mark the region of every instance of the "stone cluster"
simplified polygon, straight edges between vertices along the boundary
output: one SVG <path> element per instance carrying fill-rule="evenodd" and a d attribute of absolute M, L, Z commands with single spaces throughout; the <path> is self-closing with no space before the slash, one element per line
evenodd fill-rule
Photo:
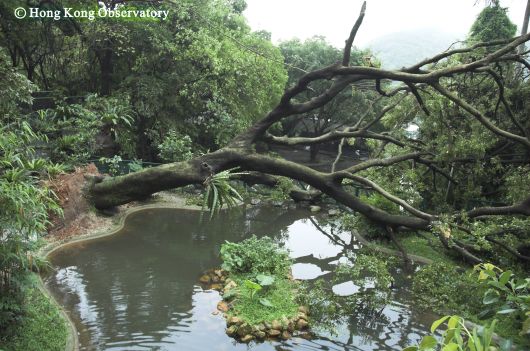
<path fill-rule="evenodd" d="M 218 311 L 222 312 L 227 322 L 226 334 L 245 343 L 255 340 L 262 341 L 266 339 L 279 339 L 286 340 L 291 338 L 295 334 L 301 337 L 310 338 L 309 327 L 308 308 L 304 306 L 299 306 L 297 315 L 290 318 L 285 317 L 280 320 L 274 320 L 270 322 L 265 322 L 254 325 L 248 323 L 238 316 L 230 316 L 228 312 L 231 308 L 231 304 L 223 300 L 218 303 L 217 307 Z M 200 277 L 199 281 L 210 289 L 217 290 L 223 294 L 226 294 L 237 286 L 236 282 L 228 277 L 228 272 L 221 269 L 214 269 L 206 272 Z"/>
<path fill-rule="evenodd" d="M 307 308 L 300 305 L 298 313 L 295 317 L 289 318 L 284 317 L 283 319 L 270 322 L 266 322 L 255 325 L 250 325 L 240 318 L 236 316 L 227 317 L 227 326 L 226 333 L 227 335 L 238 339 L 242 342 L 248 343 L 253 340 L 278 339 L 288 340 L 297 332 L 303 334 L 300 336 L 307 336 L 309 333 L 302 333 L 308 329 L 308 319 Z"/>

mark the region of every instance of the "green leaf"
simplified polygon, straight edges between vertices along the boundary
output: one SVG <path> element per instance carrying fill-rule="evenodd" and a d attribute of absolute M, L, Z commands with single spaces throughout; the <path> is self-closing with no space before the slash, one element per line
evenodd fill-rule
<path fill-rule="evenodd" d="M 433 322 L 431 326 L 431 333 L 435 333 L 433 332 L 446 320 L 451 316 L 445 316 Z"/>
<path fill-rule="evenodd" d="M 420 346 L 420 350 L 429 350 L 435 348 L 437 344 L 438 344 L 436 339 L 432 336 L 428 335 L 429 336 L 424 336 L 420 343 L 419 348 Z"/>
<path fill-rule="evenodd" d="M 268 299 L 264 298 L 260 298 L 259 300 L 260 304 L 264 305 L 262 306 L 270 307 L 274 307 L 274 306 Z"/>
<path fill-rule="evenodd" d="M 448 322 L 448 328 L 450 329 L 454 329 L 458 324 L 461 319 L 459 316 L 454 315 L 452 316 L 451 316 Z"/>
<path fill-rule="evenodd" d="M 253 282 L 249 280 L 245 280 L 244 283 L 245 287 L 252 290 L 258 291 L 262 289 L 262 286 L 260 284 Z"/>
<path fill-rule="evenodd" d="M 485 305 L 491 304 L 499 301 L 499 293 L 496 291 L 492 289 L 488 289 L 484 295 L 483 302 Z"/>
<path fill-rule="evenodd" d="M 507 284 L 510 279 L 511 275 L 512 277 L 512 272 L 508 270 L 501 274 L 499 278 L 499 284 L 503 285 Z"/>
<path fill-rule="evenodd" d="M 256 276 L 256 278 L 258 282 L 261 286 L 269 286 L 273 284 L 275 280 L 275 279 L 273 276 L 260 274 Z"/>
<path fill-rule="evenodd" d="M 494 316 L 496 312 L 492 309 L 486 309 L 482 311 L 477 315 L 478 319 L 482 320 L 487 319 Z"/>
<path fill-rule="evenodd" d="M 446 345 L 442 348 L 442 351 L 457 351 L 459 348 L 458 344 L 452 342 Z"/>

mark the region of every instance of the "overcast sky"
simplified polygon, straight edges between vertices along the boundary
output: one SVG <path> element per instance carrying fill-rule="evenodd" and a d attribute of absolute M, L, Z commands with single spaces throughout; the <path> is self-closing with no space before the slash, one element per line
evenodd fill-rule
<path fill-rule="evenodd" d="M 273 41 L 275 42 L 296 37 L 303 39 L 316 35 L 324 35 L 333 44 L 338 47 L 342 47 L 360 10 L 362 0 L 247 0 L 248 7 L 244 14 L 253 30 L 263 29 L 271 32 Z M 459 38 L 464 38 L 477 15 L 484 6 L 484 0 L 475 5 L 476 0 L 367 0 L 367 9 L 363 24 L 357 35 L 355 45 L 363 47 L 375 38 L 390 33 L 405 30 L 427 28 L 435 28 L 446 32 L 459 34 Z M 508 14 L 520 31 L 527 0 L 501 0 L 501 5 L 508 8 Z"/>

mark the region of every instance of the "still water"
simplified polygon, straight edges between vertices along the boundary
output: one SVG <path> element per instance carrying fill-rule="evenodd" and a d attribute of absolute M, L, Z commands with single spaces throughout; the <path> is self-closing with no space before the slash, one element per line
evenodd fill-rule
<path fill-rule="evenodd" d="M 295 261 L 292 274 L 298 279 L 313 279 L 328 276 L 338 262 L 344 261 L 346 250 L 362 250 L 349 233 L 336 232 L 303 209 L 285 209 L 261 206 L 225 212 L 210 222 L 200 224 L 198 212 L 172 209 L 148 209 L 131 214 L 127 219 L 124 228 L 114 236 L 67 246 L 51 257 L 54 270 L 45 280 L 53 294 L 69 313 L 77 326 L 82 350 L 338 350 L 398 350 L 420 339 L 428 330 L 436 316 L 415 310 L 407 288 L 407 280 L 397 276 L 391 302 L 376 316 L 351 315 L 338 326 L 336 335 L 323 332 L 311 340 L 297 338 L 287 341 L 267 341 L 262 343 L 240 344 L 224 334 L 225 322 L 222 316 L 214 313 L 221 298 L 216 291 L 202 289 L 197 280 L 204 271 L 220 265 L 219 250 L 224 241 L 240 241 L 253 234 L 260 236 L 268 235 L 287 247 Z M 332 287 L 334 292 L 345 295 L 355 291 L 355 285 L 349 281 Z"/>

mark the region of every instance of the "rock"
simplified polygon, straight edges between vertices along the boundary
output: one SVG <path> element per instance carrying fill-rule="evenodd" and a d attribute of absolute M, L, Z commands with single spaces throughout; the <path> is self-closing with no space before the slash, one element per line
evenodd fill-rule
<path fill-rule="evenodd" d="M 223 276 L 223 271 L 219 269 L 218 270 L 214 270 L 214 274 L 220 278 Z"/>
<path fill-rule="evenodd" d="M 237 332 L 237 326 L 233 325 L 229 327 L 226 330 L 226 334 L 229 336 L 235 336 Z"/>
<path fill-rule="evenodd" d="M 307 315 L 309 315 L 309 309 L 305 306 L 299 306 L 298 311 L 303 313 Z"/>
<path fill-rule="evenodd" d="M 302 330 L 307 328 L 308 326 L 308 321 L 301 318 L 297 321 L 297 322 L 296 326 L 298 330 Z"/>
<path fill-rule="evenodd" d="M 263 338 L 264 340 L 267 334 L 263 331 L 257 331 L 259 332 L 255 332 L 257 333 L 255 334 L 257 338 L 262 340 Z"/>
<path fill-rule="evenodd" d="M 280 331 L 282 330 L 282 326 L 280 322 L 276 320 L 273 320 L 271 323 L 271 329 L 277 330 Z"/>
<path fill-rule="evenodd" d="M 241 342 L 246 343 L 248 343 L 254 339 L 254 336 L 249 334 L 242 336 L 241 338 Z"/>
<path fill-rule="evenodd" d="M 312 334 L 309 332 L 302 332 L 304 333 L 300 333 L 299 332 L 298 337 L 308 340 L 311 340 L 312 338 Z"/>
<path fill-rule="evenodd" d="M 264 332 L 267 328 L 266 327 L 263 323 L 261 323 L 257 325 L 257 329 L 260 331 Z"/>
<path fill-rule="evenodd" d="M 217 290 L 217 291 L 221 291 L 223 288 L 221 284 L 212 284 L 210 287 L 210 289 Z"/>
<path fill-rule="evenodd" d="M 246 335 L 251 333 L 252 331 L 252 330 L 251 326 L 247 323 L 242 323 L 238 328 L 237 333 L 240 337 L 244 337 Z"/>
<path fill-rule="evenodd" d="M 287 340 L 291 338 L 292 336 L 288 331 L 284 331 L 281 335 L 281 337 L 283 340 Z"/>
<path fill-rule="evenodd" d="M 277 337 L 282 333 L 278 330 L 274 329 L 269 329 L 271 330 L 268 330 L 267 334 L 271 337 Z"/>
<path fill-rule="evenodd" d="M 224 301 L 220 301 L 217 305 L 217 309 L 222 312 L 226 312 L 230 309 L 229 308 L 228 304 Z"/>
<path fill-rule="evenodd" d="M 224 287 L 223 292 L 226 293 L 232 289 L 238 286 L 237 285 L 234 281 L 233 281 L 231 281 L 227 283 Z"/>
<path fill-rule="evenodd" d="M 227 325 L 231 326 L 232 325 L 239 325 L 243 323 L 242 319 L 238 317 L 234 316 L 227 318 Z"/>
<path fill-rule="evenodd" d="M 303 312 L 299 312 L 298 314 L 298 318 L 300 319 L 304 319 L 304 320 L 308 321 L 308 319 L 307 315 Z"/>
<path fill-rule="evenodd" d="M 272 201 L 272 205 L 276 207 L 281 207 L 283 206 L 283 202 L 281 201 Z"/>
<path fill-rule="evenodd" d="M 340 214 L 340 211 L 336 209 L 331 209 L 328 211 L 328 215 L 331 216 L 336 216 Z"/>
<path fill-rule="evenodd" d="M 219 313 L 219 311 L 214 311 L 213 310 L 212 315 L 218 315 Z"/>
<path fill-rule="evenodd" d="M 311 212 L 315 213 L 321 211 L 321 207 L 320 206 L 312 205 L 309 207 Z"/>
<path fill-rule="evenodd" d="M 211 281 L 211 277 L 209 275 L 205 274 L 203 275 L 199 278 L 199 281 L 204 284 L 209 284 Z"/>
<path fill-rule="evenodd" d="M 261 202 L 261 200 L 257 198 L 253 198 L 250 200 L 250 204 L 255 206 L 256 205 L 260 204 Z"/>

